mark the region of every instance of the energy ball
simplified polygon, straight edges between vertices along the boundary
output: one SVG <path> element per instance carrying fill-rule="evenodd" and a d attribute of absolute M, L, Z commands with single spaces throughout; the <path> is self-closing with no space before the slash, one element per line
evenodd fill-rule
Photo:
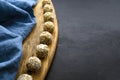
<path fill-rule="evenodd" d="M 43 31 L 40 35 L 40 43 L 43 44 L 47 44 L 48 45 L 52 43 L 52 37 L 51 33 L 47 32 L 48 31 Z"/>
<path fill-rule="evenodd" d="M 50 1 L 48 0 L 43 0 L 42 2 L 42 6 L 44 6 L 46 4 L 50 4 Z"/>
<path fill-rule="evenodd" d="M 29 72 L 30 71 L 36 71 L 40 69 L 41 67 L 41 60 L 39 58 L 35 57 L 30 57 L 27 62 L 26 65 L 26 66 Z"/>
<path fill-rule="evenodd" d="M 48 21 L 44 23 L 44 31 L 47 31 L 51 33 L 54 31 L 54 26 L 53 22 L 49 21 Z"/>
<path fill-rule="evenodd" d="M 47 4 L 45 5 L 44 5 L 43 9 L 44 13 L 47 12 L 52 12 L 53 10 L 51 5 Z"/>
<path fill-rule="evenodd" d="M 38 57 L 39 58 L 41 58 L 39 59 L 47 57 L 49 49 L 47 45 L 43 44 L 38 44 L 40 45 L 37 45 L 36 49 L 37 53 L 36 53 Z"/>
<path fill-rule="evenodd" d="M 33 80 L 32 76 L 31 76 L 27 74 L 23 74 L 19 76 L 17 80 Z"/>
<path fill-rule="evenodd" d="M 46 12 L 44 15 L 44 22 L 48 21 L 52 21 L 53 23 L 54 19 L 53 13 L 49 12 Z"/>

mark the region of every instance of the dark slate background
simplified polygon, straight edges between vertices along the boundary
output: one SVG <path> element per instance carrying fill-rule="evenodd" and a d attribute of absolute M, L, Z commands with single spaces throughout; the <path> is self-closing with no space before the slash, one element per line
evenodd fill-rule
<path fill-rule="evenodd" d="M 46 78 L 46 80 L 120 80 L 120 0 L 53 0 L 53 1 L 56 11 L 59 24 L 59 41 L 57 47 L 56 54 L 53 63 L 49 72 Z"/>

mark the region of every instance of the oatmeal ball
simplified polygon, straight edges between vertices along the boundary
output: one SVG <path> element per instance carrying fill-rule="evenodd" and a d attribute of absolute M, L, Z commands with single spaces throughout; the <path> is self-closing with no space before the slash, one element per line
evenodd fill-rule
<path fill-rule="evenodd" d="M 43 0 L 42 2 L 42 6 L 44 6 L 46 4 L 50 4 L 50 1 L 48 0 Z"/>
<path fill-rule="evenodd" d="M 54 31 L 54 26 L 53 22 L 49 21 L 48 21 L 44 23 L 44 31 L 47 31 L 51 33 Z"/>
<path fill-rule="evenodd" d="M 32 76 L 31 76 L 27 74 L 23 74 L 19 76 L 17 80 L 33 80 Z"/>
<path fill-rule="evenodd" d="M 46 12 L 44 15 L 44 22 L 48 21 L 52 21 L 53 23 L 54 17 L 52 12 Z"/>
<path fill-rule="evenodd" d="M 52 43 L 52 37 L 51 33 L 47 32 L 48 31 L 43 31 L 40 35 L 40 43 L 43 44 L 47 44 L 48 45 Z"/>
<path fill-rule="evenodd" d="M 49 49 L 47 45 L 43 44 L 39 44 L 38 46 L 37 44 L 36 50 L 37 52 L 36 53 L 38 57 L 39 58 L 41 58 L 39 59 L 47 57 Z"/>
<path fill-rule="evenodd" d="M 52 12 L 53 10 L 51 5 L 47 4 L 45 5 L 44 5 L 43 9 L 44 13 L 47 12 Z"/>
<path fill-rule="evenodd" d="M 30 57 L 27 62 L 26 65 L 27 69 L 30 71 L 36 71 L 40 69 L 41 67 L 41 60 L 39 58 L 35 57 Z"/>

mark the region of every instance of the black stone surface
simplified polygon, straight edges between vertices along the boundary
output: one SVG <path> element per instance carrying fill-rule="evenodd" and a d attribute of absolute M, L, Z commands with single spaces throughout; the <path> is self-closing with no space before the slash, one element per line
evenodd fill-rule
<path fill-rule="evenodd" d="M 46 80 L 120 80 L 120 0 L 53 0 L 54 5 L 57 13 L 57 16 L 59 24 L 59 40 L 54 60 L 50 70 L 46 78 Z"/>

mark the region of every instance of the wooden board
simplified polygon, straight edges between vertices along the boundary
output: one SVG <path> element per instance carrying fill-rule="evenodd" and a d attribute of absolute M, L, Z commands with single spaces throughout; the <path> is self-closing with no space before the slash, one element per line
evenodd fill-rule
<path fill-rule="evenodd" d="M 54 21 L 55 29 L 52 35 L 53 35 L 53 40 L 51 45 L 49 45 L 50 50 L 48 54 L 47 58 L 46 58 L 40 61 L 42 61 L 42 66 L 41 70 L 36 72 L 37 73 L 33 73 L 27 72 L 26 64 L 26 60 L 27 61 L 29 57 L 34 56 L 36 56 L 36 45 L 38 45 L 40 41 L 39 40 L 39 36 L 40 34 L 43 30 L 43 22 L 44 24 L 43 15 L 42 4 L 42 0 L 38 0 L 38 2 L 36 6 L 34 8 L 34 15 L 36 16 L 37 24 L 36 24 L 34 29 L 33 30 L 24 42 L 23 45 L 23 53 L 21 62 L 18 73 L 16 79 L 20 74 L 29 73 L 31 76 L 32 74 L 33 80 L 43 80 L 45 79 L 45 75 L 46 76 L 52 62 L 55 52 L 58 38 L 58 26 L 56 17 L 55 10 L 51 1 L 51 4 L 53 8 L 54 17 L 55 17 Z"/>

